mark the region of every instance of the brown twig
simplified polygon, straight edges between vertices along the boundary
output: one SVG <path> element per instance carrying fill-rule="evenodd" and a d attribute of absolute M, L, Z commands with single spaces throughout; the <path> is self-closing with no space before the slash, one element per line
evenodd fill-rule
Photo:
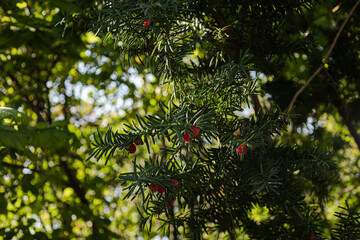
<path fill-rule="evenodd" d="M 317 73 L 318 75 L 323 68 L 325 66 L 322 64 L 312 75 L 306 82 L 296 93 L 293 97 L 293 98 L 288 108 L 287 113 L 289 113 L 293 106 L 295 102 L 298 97 L 303 91 L 317 75 Z"/>
<path fill-rule="evenodd" d="M 328 60 L 328 59 L 334 48 L 339 38 L 339 37 L 345 26 L 356 9 L 360 3 L 360 0 L 358 0 L 355 4 L 351 10 L 343 23 L 337 33 L 322 63 L 317 69 L 306 82 L 296 93 L 293 98 L 288 108 L 287 112 L 289 113 L 291 110 L 295 102 L 298 97 L 303 91 L 310 83 L 320 72 L 324 67 L 324 65 Z"/>
<path fill-rule="evenodd" d="M 303 215 L 299 209 L 296 205 L 292 205 L 294 206 L 292 207 L 297 216 L 303 221 L 305 220 L 304 216 Z"/>
<path fill-rule="evenodd" d="M 264 113 L 258 97 L 256 94 L 251 94 L 251 97 L 252 103 L 255 113 L 257 116 L 260 115 L 262 119 L 264 117 Z"/>

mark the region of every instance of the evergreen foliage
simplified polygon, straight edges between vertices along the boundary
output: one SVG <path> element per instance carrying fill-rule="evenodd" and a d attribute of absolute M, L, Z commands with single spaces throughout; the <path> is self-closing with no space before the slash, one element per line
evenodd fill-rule
<path fill-rule="evenodd" d="M 151 226 L 156 217 L 160 219 L 169 230 L 173 228 L 173 236 L 177 235 L 180 228 L 185 230 L 179 234 L 195 239 L 201 239 L 204 233 L 227 232 L 232 240 L 244 232 L 252 239 L 321 239 L 323 229 L 316 208 L 310 208 L 304 197 L 307 191 L 305 182 L 312 181 L 314 190 L 321 200 L 329 193 L 318 189 L 328 189 L 338 171 L 331 155 L 315 147 L 285 145 L 279 142 L 276 136 L 287 127 L 288 117 L 275 103 L 266 109 L 260 106 L 258 100 L 259 89 L 256 82 L 249 76 L 251 71 L 259 70 L 267 73 L 274 64 L 274 60 L 282 62 L 296 51 L 308 51 L 315 43 L 310 35 L 298 35 L 299 31 L 305 31 L 303 14 L 315 5 L 314 1 L 285 1 L 279 2 L 251 1 L 104 1 L 99 10 L 91 13 L 92 18 L 97 20 L 90 23 L 90 29 L 97 33 L 104 32 L 105 38 L 113 37 L 128 60 L 142 68 L 149 68 L 164 81 L 173 93 L 167 108 L 162 107 L 162 113 L 137 118 L 138 122 L 126 126 L 120 134 L 109 129 L 103 137 L 98 133 L 94 138 L 93 148 L 88 153 L 98 161 L 105 155 L 107 163 L 116 149 L 124 150 L 137 137 L 144 138 L 149 155 L 156 138 L 164 143 L 157 157 L 133 161 L 133 172 L 120 174 L 118 179 L 127 185 L 128 192 L 124 198 L 142 198 L 142 207 L 138 209 L 142 217 L 141 227 Z M 269 215 L 258 224 L 248 216 L 256 205 L 268 209 Z M 346 236 L 350 239 L 356 239 L 355 235 L 346 235 L 347 227 L 340 227 L 335 230 L 337 236 Z M 255 114 L 247 118 L 240 113 L 252 104 Z M 165 188 L 165 193 L 158 188 L 154 191 L 151 184 Z M 200 129 L 198 135 L 191 130 L 192 125 Z M 179 186 L 172 186 L 171 180 L 179 181 Z M 174 200 L 179 211 L 175 212 L 172 205 Z M 338 214 L 341 225 L 344 215 Z M 355 225 L 356 219 L 351 218 L 350 223 Z M 240 153 L 241 143 L 245 146 Z"/>
<path fill-rule="evenodd" d="M 336 225 L 333 231 L 333 239 L 360 239 L 360 214 L 356 213 L 354 213 L 354 210 L 350 208 L 347 202 L 346 203 L 346 208 L 342 207 L 340 208 L 344 211 L 342 212 L 336 212 L 336 217 L 338 217 L 339 221 Z"/>
<path fill-rule="evenodd" d="M 316 0 L 271 1 L 205 0 L 198 1 L 178 0 L 28 0 L 0 0 L 0 239 L 153 239 L 163 235 L 173 239 L 360 239 L 359 213 L 360 207 L 359 160 L 360 138 L 357 132 L 360 122 L 358 111 L 360 67 L 360 21 L 359 0 L 341 2 Z M 305 89 L 296 100 L 294 107 L 289 104 L 298 90 L 305 85 Z M 316 70 L 317 74 L 308 86 L 309 80 Z"/>

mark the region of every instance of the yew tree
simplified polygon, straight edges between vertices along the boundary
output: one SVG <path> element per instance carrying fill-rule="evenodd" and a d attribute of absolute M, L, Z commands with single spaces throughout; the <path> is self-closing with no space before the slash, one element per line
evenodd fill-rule
<path fill-rule="evenodd" d="M 316 119 L 314 114 L 334 114 L 328 107 L 333 102 L 338 109 L 344 109 L 342 91 L 350 91 L 345 87 L 338 87 L 335 95 L 333 74 L 341 75 L 343 66 L 336 63 L 338 55 L 330 56 L 342 36 L 354 37 L 348 43 L 355 52 L 345 52 L 353 62 L 359 62 L 359 20 L 359 11 L 355 11 L 360 1 L 351 1 L 343 3 L 306 0 L 286 1 L 245 1 L 229 0 L 225 1 L 149 0 L 106 0 L 98 1 L 90 12 L 81 12 L 67 19 L 75 23 L 85 23 L 86 28 L 102 37 L 104 41 L 111 39 L 115 40 L 114 51 L 120 51 L 124 62 L 134 66 L 141 70 L 147 69 L 162 81 L 162 89 L 171 93 L 167 101 L 158 103 L 161 110 L 155 114 L 138 114 L 135 121 L 124 123 L 125 128 L 113 130 L 111 126 L 103 135 L 100 130 L 94 134 L 93 147 L 88 153 L 90 159 L 104 160 L 106 164 L 111 164 L 116 149 L 133 155 L 133 171 L 119 174 L 117 180 L 126 186 L 125 199 L 136 200 L 139 213 L 141 217 L 140 228 L 149 230 L 159 220 L 163 233 L 174 239 L 182 237 L 197 239 L 226 236 L 232 239 L 287 239 L 359 239 L 359 216 L 350 205 L 342 201 L 344 208 L 337 213 L 338 223 L 333 224 L 325 213 L 326 202 L 330 198 L 338 198 L 332 189 L 339 185 L 339 159 L 334 148 L 318 142 L 323 140 L 327 143 L 336 140 L 336 136 L 330 136 L 325 140 L 324 129 L 318 124 L 316 134 L 296 135 L 296 130 L 301 133 L 301 125 L 309 119 Z M 350 76 L 358 75 L 358 65 L 344 72 L 344 86 L 357 86 Z M 350 120 L 345 119 L 346 125 L 356 141 L 357 135 Z M 320 78 L 330 82 L 313 85 Z M 351 202 L 357 207 L 358 199 L 356 194 Z M 306 61 L 303 67 L 297 68 L 298 61 Z M 254 217 L 256 211 L 261 211 L 260 218 Z"/>

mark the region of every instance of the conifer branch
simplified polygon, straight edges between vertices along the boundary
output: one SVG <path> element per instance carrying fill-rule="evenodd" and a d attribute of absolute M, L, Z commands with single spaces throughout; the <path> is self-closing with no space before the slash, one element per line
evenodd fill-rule
<path fill-rule="evenodd" d="M 232 24 L 231 16 L 221 10 L 208 10 L 212 17 L 211 24 L 204 25 L 206 34 L 201 36 L 205 43 L 205 52 L 228 54 L 228 61 L 219 56 L 221 63 L 215 67 L 211 64 L 213 58 L 199 57 L 199 65 L 193 64 L 188 68 L 174 61 L 169 63 L 174 51 L 179 58 L 187 54 L 193 45 L 192 41 L 198 38 L 198 32 L 183 28 L 181 21 L 171 21 L 162 28 L 157 28 L 156 19 L 163 21 L 162 15 L 145 14 L 152 24 L 141 29 L 140 33 L 132 35 L 133 29 L 121 35 L 128 54 L 135 53 L 152 52 L 157 59 L 157 69 L 175 71 L 171 75 L 174 85 L 179 88 L 181 96 L 179 106 L 175 106 L 170 102 L 169 107 L 163 113 L 152 116 L 138 117 L 137 122 L 123 129 L 122 133 L 112 133 L 110 128 L 104 136 L 97 134 L 89 155 L 99 160 L 103 156 L 111 157 L 116 149 L 125 150 L 129 144 L 133 144 L 135 137 L 142 137 L 149 151 L 152 147 L 147 141 L 158 139 L 168 140 L 162 146 L 162 157 L 157 150 L 157 156 L 138 163 L 133 161 L 134 171 L 120 174 L 117 180 L 123 181 L 128 192 L 124 198 L 132 200 L 137 197 L 142 197 L 144 209 L 139 211 L 142 220 L 140 226 L 142 230 L 147 222 L 151 223 L 151 219 L 164 213 L 167 218 L 164 222 L 174 229 L 179 226 L 186 225 L 195 237 L 200 238 L 202 231 L 207 230 L 206 223 L 215 224 L 218 232 L 228 232 L 231 238 L 236 238 L 236 228 L 243 224 L 248 227 L 243 221 L 254 204 L 271 200 L 273 206 L 285 206 L 284 211 L 272 214 L 281 217 L 290 213 L 296 223 L 284 232 L 278 231 L 277 239 L 290 235 L 299 222 L 303 225 L 308 225 L 307 216 L 301 204 L 303 200 L 299 196 L 303 191 L 297 184 L 298 174 L 304 176 L 308 174 L 321 175 L 334 169 L 330 157 L 315 149 L 310 150 L 302 148 L 279 146 L 276 142 L 269 139 L 287 126 L 281 110 L 272 108 L 267 111 L 263 110 L 255 90 L 256 86 L 249 76 L 250 65 L 244 65 L 240 44 L 241 36 L 235 25 L 229 26 L 225 20 Z M 245 101 L 254 108 L 255 113 L 246 122 L 240 120 L 233 111 L 241 110 Z M 217 25 L 226 36 L 223 42 L 218 42 L 212 47 L 212 24 Z M 272 225 L 278 224 L 270 219 L 269 226 L 249 226 L 249 235 L 254 239 L 260 239 L 258 230 L 262 228 L 274 229 Z M 179 213 L 174 214 L 166 205 L 167 201 L 176 198 L 179 203 Z M 133 22 L 126 22 L 130 25 L 144 18 L 143 12 L 135 9 L 131 18 L 138 19 Z M 200 133 L 200 137 L 189 140 L 190 128 L 196 125 Z M 171 43 L 172 38 L 183 39 L 188 33 L 190 41 L 184 40 L 187 45 Z M 172 182 L 173 176 L 182 180 L 179 189 L 174 189 Z M 175 28 L 185 35 L 170 34 L 164 43 L 163 35 L 166 31 L 176 33 Z M 196 22 L 209 21 L 202 18 L 202 14 L 196 14 L 190 19 Z M 224 43 L 228 49 L 217 49 L 215 45 Z M 180 19 L 189 14 L 180 12 L 174 19 Z M 203 71 L 209 71 L 209 77 L 204 80 L 203 75 Z M 146 42 L 136 41 L 139 37 L 146 37 Z M 120 26 L 119 21 L 115 21 L 113 30 Z M 219 146 L 208 146 L 216 140 Z M 179 77 L 182 68 L 186 74 Z M 113 21 L 110 13 L 106 19 Z M 127 2 L 118 6 L 121 10 Z M 245 157 L 248 145 L 250 151 Z M 158 36 L 159 42 L 152 38 Z M 236 137 L 231 133 L 238 131 Z M 98 27 L 105 25 L 100 23 Z"/>
<path fill-rule="evenodd" d="M 224 28 L 229 37 L 229 41 L 236 47 L 236 51 L 238 57 L 240 53 L 240 46 L 238 42 L 233 36 L 231 29 L 230 29 L 221 13 L 218 11 L 214 11 L 213 14 L 213 16 L 218 25 L 222 28 Z M 264 115 L 263 110 L 258 97 L 256 94 L 251 94 L 251 98 L 253 107 L 256 114 L 257 115 L 259 114 L 263 119 Z M 249 75 L 249 72 L 246 73 Z"/>
<path fill-rule="evenodd" d="M 293 98 L 288 108 L 287 112 L 288 114 L 291 110 L 295 102 L 298 97 L 310 83 L 321 71 L 328 60 L 328 59 L 334 48 L 337 42 L 339 37 L 345 26 L 356 9 L 360 3 L 360 0 L 358 0 L 353 7 L 344 21 L 337 33 L 322 63 L 310 77 L 306 82 L 296 93 L 293 97 Z"/>
<path fill-rule="evenodd" d="M 332 239 L 338 240 L 345 239 L 359 239 L 360 231 L 360 214 L 354 212 L 354 209 L 351 209 L 346 200 L 346 203 L 345 201 L 346 207 L 340 207 L 342 210 L 342 212 L 335 212 L 335 215 L 339 220 L 335 225 L 332 232 Z"/>
<path fill-rule="evenodd" d="M 262 119 L 264 117 L 264 113 L 258 97 L 256 94 L 251 94 L 251 97 L 253 105 L 254 110 L 256 115 L 260 115 Z"/>

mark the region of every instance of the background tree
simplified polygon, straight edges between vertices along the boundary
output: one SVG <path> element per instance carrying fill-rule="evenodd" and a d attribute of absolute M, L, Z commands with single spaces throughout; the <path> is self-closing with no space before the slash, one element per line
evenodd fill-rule
<path fill-rule="evenodd" d="M 71 31 L 64 32 L 64 27 L 61 22 L 65 16 L 71 16 L 74 12 L 88 7 L 89 1 L 1 1 L 0 6 L 0 172 L 0 239 L 100 239 L 112 239 L 116 238 L 133 239 L 137 236 L 155 236 L 156 232 L 142 233 L 134 225 L 138 218 L 136 210 L 131 203 L 121 202 L 122 188 L 113 183 L 118 171 L 127 169 L 127 155 L 120 154 L 116 155 L 118 161 L 107 167 L 86 163 L 86 151 L 90 145 L 89 135 L 96 130 L 96 126 L 106 127 L 108 121 L 117 122 L 119 118 L 126 119 L 136 118 L 133 112 L 141 106 L 142 111 L 151 112 L 157 108 L 153 102 L 164 97 L 155 92 L 157 80 L 153 79 L 153 83 L 143 83 L 143 78 L 154 78 L 145 72 L 138 72 L 119 60 L 119 54 L 113 51 L 113 43 L 109 41 L 109 46 L 103 43 L 92 34 L 82 33 L 85 23 L 81 21 L 73 25 Z"/>

